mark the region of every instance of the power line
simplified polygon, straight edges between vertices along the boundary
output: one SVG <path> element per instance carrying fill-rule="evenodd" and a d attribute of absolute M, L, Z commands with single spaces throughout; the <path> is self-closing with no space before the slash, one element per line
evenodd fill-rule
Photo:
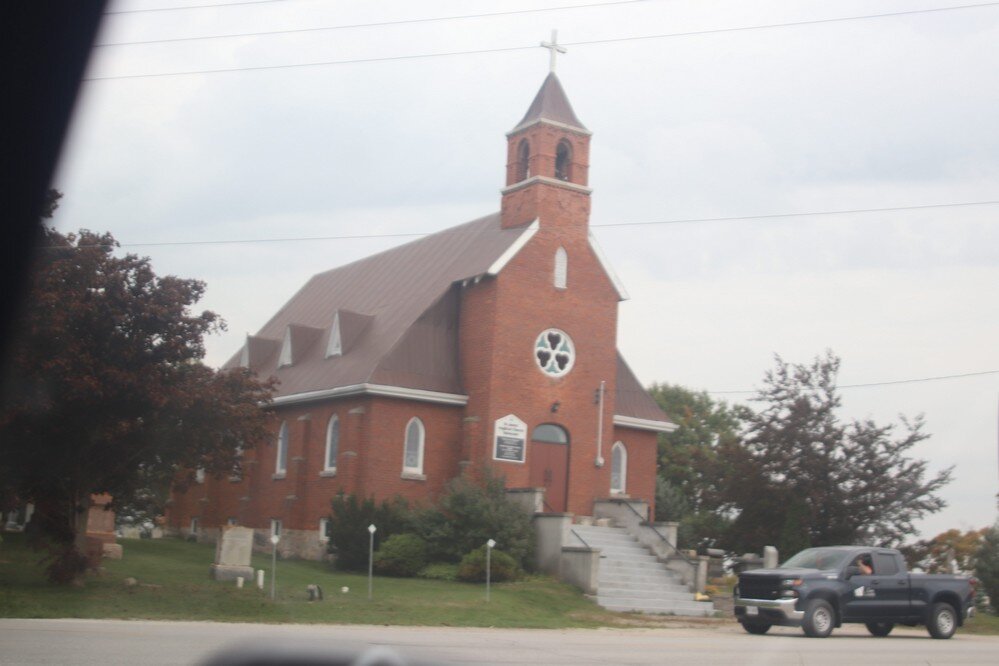
<path fill-rule="evenodd" d="M 515 10 L 437 17 L 429 17 L 388 21 L 293 29 L 185 37 L 125 42 L 99 43 L 94 47 L 108 47 L 141 45 L 219 39 L 251 37 L 353 29 L 390 26 L 505 16 L 590 8 L 650 2 L 650 0 L 616 0 L 616 1 L 519 10 Z"/>
<path fill-rule="evenodd" d="M 874 208 L 863 208 L 807 212 L 738 216 L 693 218 L 678 218 L 669 220 L 591 224 L 590 228 L 607 228 L 631 226 L 643 226 L 760 220 L 767 219 L 781 219 L 816 216 L 836 216 L 840 215 L 885 212 L 893 212 L 975 206 L 998 205 L 999 200 Z M 328 241 L 333 240 L 353 240 L 383 238 L 425 237 L 439 232 L 401 232 L 396 233 L 348 235 L 283 237 L 267 238 L 233 239 L 121 243 L 120 247 L 151 247 L 264 243 Z M 59 249 L 49 246 L 41 249 Z"/>
<path fill-rule="evenodd" d="M 893 385 L 917 383 L 973 377 L 980 376 L 999 374 L 999 370 L 989 370 L 987 371 L 981 371 L 940 376 L 887 381 L 842 385 L 838 385 L 836 389 L 847 389 L 873 387 Z M 727 390 L 725 391 L 706 391 L 707 393 L 716 395 L 727 394 L 751 394 L 759 392 L 755 390 Z"/>
<path fill-rule="evenodd" d="M 221 8 L 246 5 L 273 4 L 278 3 L 285 3 L 289 0 L 247 0 L 239 2 L 223 3 L 169 7 L 151 8 L 109 11 L 103 13 L 106 15 L 113 15 L 158 12 L 179 11 L 196 9 L 215 8 Z"/>
<path fill-rule="evenodd" d="M 536 49 L 536 45 L 484 49 L 351 59 L 268 65 L 144 74 L 118 75 L 85 78 L 84 81 L 95 81 L 182 76 L 198 74 L 215 74 L 248 71 L 257 71 L 369 63 L 497 53 Z M 811 20 L 693 31 L 570 42 L 563 46 L 585 46 L 645 40 L 659 39 L 793 27 L 921 14 L 973 9 L 996 6 L 999 2 L 982 3 L 940 8 L 934 8 Z"/>

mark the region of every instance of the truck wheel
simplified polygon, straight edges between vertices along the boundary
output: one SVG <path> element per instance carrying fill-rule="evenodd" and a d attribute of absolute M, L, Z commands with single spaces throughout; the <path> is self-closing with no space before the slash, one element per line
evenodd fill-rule
<path fill-rule="evenodd" d="M 932 638 L 937 639 L 949 639 L 955 632 L 957 625 L 957 617 L 954 607 L 947 603 L 936 603 L 932 605 L 927 622 L 927 629 Z"/>
<path fill-rule="evenodd" d="M 765 623 L 761 623 L 741 622 L 742 626 L 745 631 L 751 634 L 758 635 L 762 635 L 768 632 L 772 625 Z"/>
<path fill-rule="evenodd" d="M 882 637 L 889 635 L 894 627 L 894 623 L 884 622 L 874 622 L 865 624 L 868 630 L 873 636 Z"/>
<path fill-rule="evenodd" d="M 802 628 L 806 636 L 823 638 L 829 636 L 833 629 L 835 622 L 835 615 L 832 606 L 827 602 L 820 599 L 816 599 L 807 603 L 805 610 Z"/>

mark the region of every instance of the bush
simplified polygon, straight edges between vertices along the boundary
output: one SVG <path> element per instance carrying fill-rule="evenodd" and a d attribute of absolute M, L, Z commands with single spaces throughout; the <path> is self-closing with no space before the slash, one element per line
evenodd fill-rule
<path fill-rule="evenodd" d="M 980 582 L 981 588 L 989 598 L 994 612 L 999 613 L 999 521 L 986 531 L 981 545 L 977 554 L 975 573 Z"/>
<path fill-rule="evenodd" d="M 507 499 L 503 479 L 491 475 L 488 469 L 484 468 L 479 482 L 462 477 L 452 480 L 435 508 L 424 510 L 414 516 L 412 529 L 430 545 L 430 560 L 457 563 L 467 553 L 481 547 L 491 538 L 497 541 L 505 553 L 513 557 L 519 568 L 528 565 L 534 549 L 534 535 L 530 516 L 520 507 Z"/>
<path fill-rule="evenodd" d="M 401 577 L 413 577 L 427 565 L 427 545 L 421 538 L 413 534 L 395 534 L 387 539 L 375 555 L 373 567 L 380 574 Z"/>
<path fill-rule="evenodd" d="M 467 582 L 484 582 L 486 578 L 486 547 L 484 546 L 468 553 L 463 557 L 459 566 L 457 575 L 459 580 Z M 491 554 L 490 571 L 490 581 L 499 582 L 510 580 L 514 580 L 520 576 L 521 570 L 514 558 L 506 553 L 493 549 Z"/>
<path fill-rule="evenodd" d="M 458 565 L 451 563 L 443 563 L 439 562 L 430 564 L 423 568 L 416 576 L 424 579 L 453 582 L 458 580 Z"/>
<path fill-rule="evenodd" d="M 369 539 L 368 526 L 374 524 L 377 528 L 374 543 L 376 549 L 393 535 L 410 531 L 410 511 L 405 501 L 400 498 L 390 501 L 384 501 L 379 505 L 371 498 L 360 500 L 355 495 L 340 493 L 332 501 L 332 511 L 328 547 L 328 552 L 334 556 L 334 565 L 337 569 L 347 571 L 366 571 L 369 557 Z"/>

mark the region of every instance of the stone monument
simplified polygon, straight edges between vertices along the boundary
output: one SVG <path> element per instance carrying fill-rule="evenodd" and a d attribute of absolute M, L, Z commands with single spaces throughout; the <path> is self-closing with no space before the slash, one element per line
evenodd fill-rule
<path fill-rule="evenodd" d="M 250 565 L 254 530 L 246 527 L 236 526 L 225 526 L 217 543 L 215 561 L 210 568 L 210 577 L 215 580 L 235 580 L 238 576 L 250 581 L 254 575 L 254 570 Z"/>

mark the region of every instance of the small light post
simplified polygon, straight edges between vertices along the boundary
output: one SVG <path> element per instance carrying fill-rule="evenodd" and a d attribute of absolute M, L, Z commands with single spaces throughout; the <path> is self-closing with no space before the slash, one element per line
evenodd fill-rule
<path fill-rule="evenodd" d="M 272 601 L 275 599 L 276 573 L 276 557 L 277 547 L 281 537 L 277 534 L 274 534 L 269 538 L 273 546 L 272 553 L 272 573 L 270 597 Z"/>
<path fill-rule="evenodd" d="M 486 571 L 486 601 L 490 602 L 491 573 L 491 550 L 495 547 L 496 543 L 493 539 L 489 539 L 486 543 L 487 549 L 486 556 L 487 554 Z"/>
<path fill-rule="evenodd" d="M 373 567 L 373 543 L 374 535 L 377 529 L 375 525 L 371 524 L 368 528 L 369 534 L 369 556 L 368 579 L 368 599 L 372 600 L 372 589 Z"/>

